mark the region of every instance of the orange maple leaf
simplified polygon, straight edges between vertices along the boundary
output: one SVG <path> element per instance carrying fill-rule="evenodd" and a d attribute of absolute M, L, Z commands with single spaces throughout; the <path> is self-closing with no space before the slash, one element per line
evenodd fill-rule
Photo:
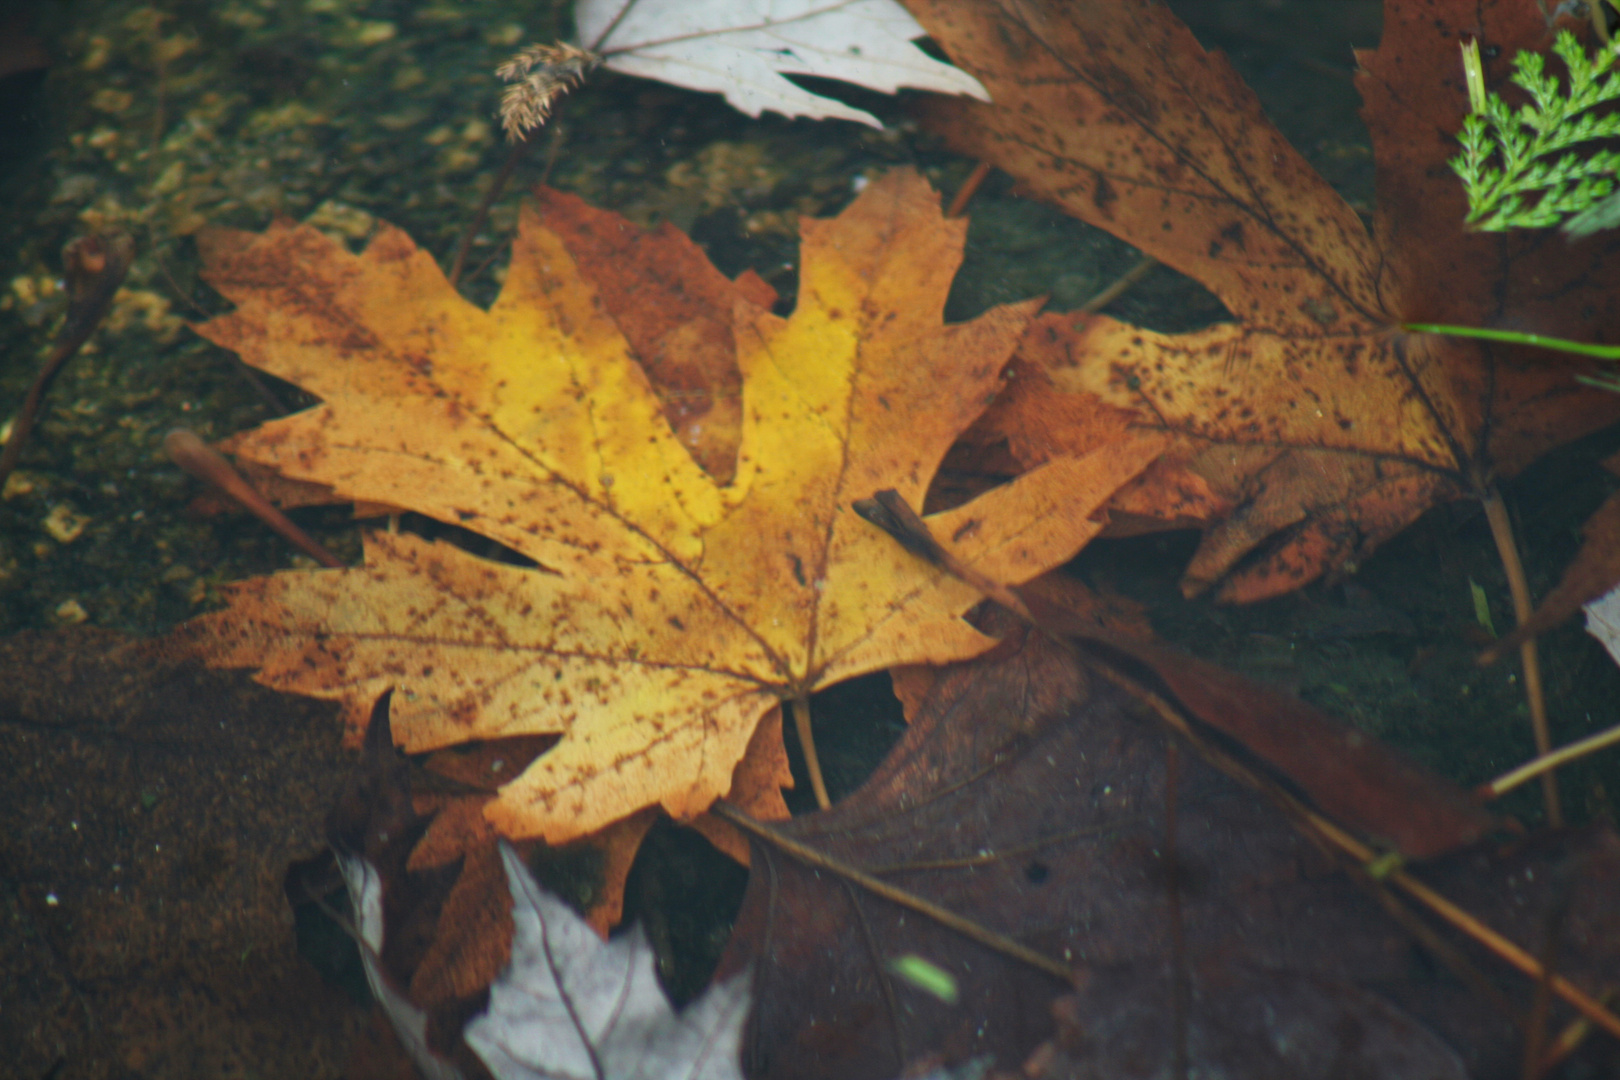
<path fill-rule="evenodd" d="M 1125 239 L 1210 288 L 1237 319 L 1189 334 L 1159 334 L 1096 315 L 1043 315 L 1020 352 L 1035 379 L 987 421 L 1024 465 L 1089 446 L 1102 430 L 1129 422 L 1175 435 L 1177 447 L 1113 505 L 1137 516 L 1210 525 L 1183 581 L 1189 594 L 1219 583 L 1222 599 L 1251 600 L 1277 594 L 1364 556 L 1439 500 L 1479 495 L 1550 448 L 1620 417 L 1620 397 L 1579 386 L 1570 376 L 1583 365 L 1514 347 L 1403 333 L 1411 322 L 1494 326 L 1595 341 L 1620 339 L 1620 249 L 1606 239 L 1573 244 L 1547 233 L 1504 237 L 1465 233 L 1463 188 L 1446 165 L 1468 105 L 1456 42 L 1471 35 L 1499 50 L 1489 81 L 1501 84 L 1518 49 L 1546 47 L 1551 33 L 1535 5 L 1491 0 L 1388 0 L 1381 48 L 1361 55 L 1360 86 L 1373 139 L 1380 199 L 1372 232 L 1266 119 L 1257 100 L 1222 57 L 1205 51 L 1164 4 L 1135 1 L 1057 6 L 1004 1 L 907 0 L 907 5 L 952 58 L 988 87 L 994 104 L 930 101 L 929 122 L 959 150 L 994 163 L 1017 178 L 1022 190 Z"/>
<path fill-rule="evenodd" d="M 262 683 L 341 702 L 357 726 L 381 690 L 392 685 L 395 738 L 411 751 L 518 734 L 558 733 L 562 737 L 484 808 L 501 832 L 564 843 L 653 804 L 689 820 L 729 790 L 751 736 L 768 710 L 840 679 L 906 662 L 937 663 L 975 655 L 993 643 L 959 617 L 980 599 L 972 589 L 911 556 L 849 510 L 850 503 L 889 486 L 918 506 L 946 448 L 989 402 L 1035 304 L 1000 307 L 965 325 L 944 326 L 942 308 L 960 256 L 965 224 L 941 218 L 936 197 L 913 172 L 875 181 L 838 219 L 803 222 L 799 304 L 786 320 L 739 300 L 732 326 L 743 394 L 735 479 L 722 487 L 673 434 L 660 402 L 605 302 L 559 238 L 525 215 L 500 298 L 487 312 L 464 301 L 402 232 L 384 228 L 359 257 L 312 229 L 278 224 L 264 234 L 217 235 L 207 247 L 208 280 L 238 307 L 201 330 L 251 364 L 318 394 L 323 404 L 238 437 L 235 453 L 296 480 L 325 484 L 344 499 L 401 505 L 492 538 L 538 565 L 518 567 L 407 534 L 368 533 L 363 568 L 282 573 L 234 586 L 227 609 L 191 623 L 191 634 L 213 664 L 257 667 Z M 1057 460 L 930 521 L 959 557 L 994 579 L 1018 583 L 1066 560 L 1101 527 L 1095 510 L 1157 453 L 1158 439 L 1125 439 L 1083 457 Z M 750 754 L 780 761 L 780 744 Z"/>

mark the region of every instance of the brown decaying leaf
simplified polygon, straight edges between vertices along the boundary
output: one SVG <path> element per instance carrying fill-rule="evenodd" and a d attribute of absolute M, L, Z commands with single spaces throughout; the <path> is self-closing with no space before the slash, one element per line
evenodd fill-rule
<path fill-rule="evenodd" d="M 492 562 L 411 535 L 367 534 L 364 568 L 259 578 L 233 587 L 228 610 L 191 623 L 185 638 L 214 664 L 259 667 L 261 680 L 282 689 L 343 700 L 354 726 L 384 687 L 395 686 L 394 733 L 412 752 L 525 733 L 563 736 L 484 809 L 501 833 L 564 843 L 654 804 L 687 821 L 728 791 L 760 718 L 781 700 L 900 662 L 938 662 L 979 652 L 993 643 L 959 618 L 978 594 L 906 554 L 844 507 L 887 486 L 917 505 L 947 447 L 990 400 L 1033 305 L 998 308 L 963 326 L 941 322 L 966 226 L 941 219 L 936 195 L 910 171 L 875 180 L 838 219 L 804 222 L 799 303 L 786 320 L 737 300 L 731 324 L 744 391 L 736 479 L 722 488 L 680 444 L 601 291 L 579 273 L 564 241 L 525 214 L 501 297 L 487 313 L 466 303 L 401 232 L 383 228 L 359 257 L 311 229 L 277 225 L 264 234 L 214 233 L 203 244 L 209 280 L 238 306 L 200 331 L 262 368 L 320 395 L 324 404 L 237 438 L 235 452 L 292 478 L 328 484 L 341 498 L 396 503 L 494 539 L 540 564 L 537 569 Z M 1094 511 L 1157 452 L 1152 438 L 1110 443 L 1081 458 L 1056 460 L 931 521 L 960 558 L 996 580 L 1023 581 L 1067 559 L 1102 527 Z M 644 342 L 682 337 L 677 328 L 642 327 Z"/>
<path fill-rule="evenodd" d="M 1142 683 L 1169 698 L 1196 724 L 1209 727 L 1237 743 L 1290 785 L 1305 791 L 1311 802 L 1332 817 L 1409 858 L 1427 858 L 1479 840 L 1503 824 L 1482 809 L 1464 792 L 1384 746 L 1291 696 L 1255 684 L 1228 671 L 1173 650 L 1087 627 L 1073 628 L 1075 638 L 1106 661 L 1145 668 Z"/>
<path fill-rule="evenodd" d="M 1176 435 L 1179 446 L 1148 479 L 1160 489 L 1132 489 L 1132 512 L 1177 524 L 1201 515 L 1210 527 L 1183 580 L 1189 593 L 1217 584 L 1225 600 L 1272 596 L 1364 556 L 1437 501 L 1480 494 L 1545 451 L 1620 417 L 1620 399 L 1574 383 L 1583 363 L 1532 350 L 1401 332 L 1406 321 L 1491 326 L 1604 342 L 1620 340 L 1620 244 L 1606 238 L 1569 245 L 1560 235 L 1467 235 L 1462 187 L 1446 165 L 1467 104 L 1456 43 L 1473 36 L 1491 46 L 1487 84 L 1501 87 L 1516 51 L 1545 48 L 1552 33 L 1536 6 L 1515 0 L 1387 0 L 1381 48 L 1360 54 L 1360 85 L 1377 164 L 1378 206 L 1372 231 L 1265 119 L 1257 100 L 1220 55 L 1207 53 L 1162 3 L 1056 4 L 1030 0 L 962 4 L 944 0 L 907 0 L 936 42 L 991 90 L 993 104 L 930 99 L 927 122 L 958 150 L 995 163 L 1018 179 L 1021 190 L 1117 235 L 1206 285 L 1238 320 L 1179 335 L 1151 333 L 1103 316 L 1048 315 L 1031 332 L 1056 391 L 1136 414 L 1138 423 Z M 1002 429 L 1025 466 L 1087 440 L 1085 429 L 1033 430 L 1011 415 Z"/>
<path fill-rule="evenodd" d="M 1115 1063 L 1101 1072 L 1051 1075 L 1153 1076 L 1174 1043 L 1175 910 L 1189 985 L 1187 1032 L 1193 1075 L 1219 1064 L 1235 1075 L 1267 1077 L 1336 1075 L 1503 1080 L 1520 1075 L 1516 1026 L 1405 935 L 1380 904 L 1286 821 L 1269 799 L 1238 785 L 1185 749 L 1179 756 L 1173 866 L 1167 858 L 1165 728 L 1117 684 L 1097 677 L 1068 646 L 1013 630 L 992 654 L 939 671 L 902 740 L 865 786 L 832 808 L 779 826 L 777 830 L 1075 967 L 1086 1047 L 1068 1046 L 1073 1060 Z M 757 999 L 744 1066 L 756 1078 L 887 1079 L 914 1055 L 937 1048 L 951 1061 L 989 1054 L 1000 1068 L 1013 1067 L 1054 1034 L 1049 1003 L 1070 987 L 760 843 L 748 890 L 719 978 L 752 964 Z M 1607 984 L 1620 960 L 1620 842 L 1608 829 L 1529 842 L 1516 850 L 1467 849 L 1418 867 L 1416 874 L 1521 943 L 1539 942 L 1551 908 L 1568 903 L 1558 952 L 1560 973 L 1590 988 Z M 922 957 L 956 978 L 960 1001 L 951 1006 L 892 976 L 889 962 L 908 953 Z M 1616 1046 L 1593 1039 L 1583 1051 L 1598 1074 L 1616 1063 Z M 1493 978 L 1504 972 L 1474 947 L 1442 932 L 1454 948 Z M 1531 989 L 1508 974 L 1503 985 L 1521 1009 Z M 1133 1046 L 1149 1056 L 1125 1069 Z M 1336 1073 L 1316 1054 L 1336 1055 Z"/>

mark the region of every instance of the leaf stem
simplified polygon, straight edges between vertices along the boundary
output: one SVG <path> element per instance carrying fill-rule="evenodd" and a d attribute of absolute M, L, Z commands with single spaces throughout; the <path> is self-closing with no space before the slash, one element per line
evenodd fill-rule
<path fill-rule="evenodd" d="M 1402 325 L 1403 330 L 1416 333 L 1429 333 L 1518 344 L 1607 360 L 1620 360 L 1620 346 L 1608 346 L 1536 334 L 1513 331 L 1445 324 L 1407 323 Z"/>
<path fill-rule="evenodd" d="M 813 737 L 809 699 L 805 694 L 791 700 L 791 710 L 799 742 L 803 752 L 813 791 L 819 808 L 824 810 L 831 807 Z"/>
<path fill-rule="evenodd" d="M 1533 604 L 1508 513 L 1499 492 L 1493 486 L 1482 499 L 1488 523 L 1507 577 L 1517 624 L 1523 624 L 1533 613 Z M 1551 751 L 1546 709 L 1535 637 L 1529 637 L 1520 646 L 1525 694 L 1529 708 L 1533 733 L 1538 755 L 1545 756 Z M 1555 773 L 1549 769 L 1541 774 L 1542 788 L 1547 823 L 1554 828 L 1562 826 L 1563 819 Z"/>

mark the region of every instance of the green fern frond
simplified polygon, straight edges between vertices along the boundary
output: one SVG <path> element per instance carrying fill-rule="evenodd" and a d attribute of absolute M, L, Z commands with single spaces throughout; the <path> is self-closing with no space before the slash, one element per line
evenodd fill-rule
<path fill-rule="evenodd" d="M 1497 95 L 1471 92 L 1474 107 L 1458 137 L 1464 151 L 1449 163 L 1464 183 L 1469 202 L 1468 225 L 1482 231 L 1553 227 L 1574 216 L 1572 226 L 1588 231 L 1620 209 L 1612 206 L 1620 171 L 1620 149 L 1591 147 L 1587 144 L 1620 137 L 1620 112 L 1594 113 L 1601 106 L 1620 100 L 1620 74 L 1615 47 L 1606 46 L 1589 58 L 1575 36 L 1567 30 L 1559 33 L 1552 48 L 1568 70 L 1567 86 L 1547 72 L 1543 55 L 1525 50 L 1516 56 L 1514 81 L 1530 96 L 1530 103 L 1515 110 Z M 1478 64 L 1476 43 L 1472 64 Z M 1470 55 L 1465 45 L 1465 67 Z"/>

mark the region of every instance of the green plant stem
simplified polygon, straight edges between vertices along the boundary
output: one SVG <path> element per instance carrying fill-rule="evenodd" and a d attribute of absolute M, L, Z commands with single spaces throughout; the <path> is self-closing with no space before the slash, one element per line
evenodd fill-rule
<path fill-rule="evenodd" d="M 1541 335 L 1511 331 L 1443 324 L 1409 323 L 1401 325 L 1403 330 L 1418 333 L 1429 333 L 1518 344 L 1607 360 L 1620 360 L 1620 346 L 1607 346 Z"/>

